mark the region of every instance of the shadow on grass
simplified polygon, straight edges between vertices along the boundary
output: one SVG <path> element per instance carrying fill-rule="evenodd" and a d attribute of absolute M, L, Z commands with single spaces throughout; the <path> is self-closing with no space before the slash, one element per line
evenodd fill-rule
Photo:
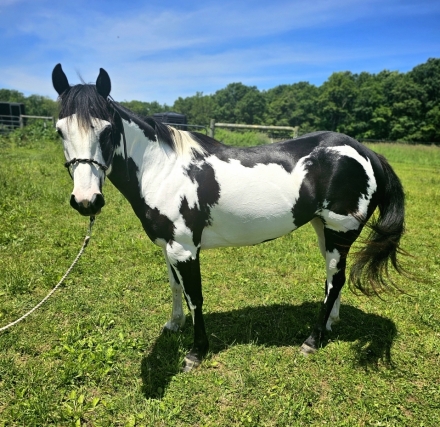
<path fill-rule="evenodd" d="M 210 354 L 216 354 L 234 345 L 253 343 L 266 346 L 300 346 L 310 333 L 321 305 L 321 302 L 306 302 L 298 306 L 283 304 L 252 307 L 221 313 L 206 313 L 204 317 L 210 344 Z M 333 330 L 325 335 L 322 344 L 325 348 L 330 338 L 353 343 L 359 365 L 365 367 L 376 367 L 379 360 L 391 366 L 391 348 L 397 332 L 395 324 L 389 319 L 373 314 L 368 314 L 350 305 L 340 305 L 341 322 L 334 325 Z M 159 336 L 150 352 L 141 361 L 141 374 L 144 394 L 148 398 L 156 398 L 161 396 L 171 380 L 180 370 L 184 355 L 180 349 L 184 347 L 187 352 L 191 347 L 193 335 L 191 321 L 188 316 L 184 330 L 176 334 L 164 332 Z"/>

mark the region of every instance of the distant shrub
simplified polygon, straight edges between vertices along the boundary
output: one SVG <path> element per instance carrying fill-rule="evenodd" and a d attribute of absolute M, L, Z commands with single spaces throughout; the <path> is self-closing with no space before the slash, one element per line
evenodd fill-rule
<path fill-rule="evenodd" d="M 215 134 L 215 139 L 224 143 L 225 144 L 235 146 L 255 146 L 260 145 L 267 144 L 271 142 L 270 138 L 265 134 L 258 132 L 247 131 L 243 132 L 237 131 L 231 131 L 223 129 L 216 129 Z"/>
<path fill-rule="evenodd" d="M 32 145 L 44 143 L 48 141 L 57 141 L 60 139 L 51 123 L 45 122 L 42 120 L 38 120 L 22 128 L 18 128 L 11 132 L 0 136 L 0 145 L 13 145 L 19 147 Z"/>

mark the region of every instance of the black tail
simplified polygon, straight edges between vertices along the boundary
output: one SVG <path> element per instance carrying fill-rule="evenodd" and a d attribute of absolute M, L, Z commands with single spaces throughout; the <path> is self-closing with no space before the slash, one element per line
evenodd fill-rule
<path fill-rule="evenodd" d="M 400 241 L 405 229 L 404 222 L 404 206 L 405 196 L 401 182 L 387 161 L 383 156 L 376 154 L 380 161 L 385 175 L 384 187 L 378 204 L 379 216 L 369 225 L 370 233 L 363 248 L 354 254 L 354 261 L 350 273 L 350 281 L 353 287 L 366 295 L 379 294 L 393 287 L 399 290 L 389 277 L 389 261 L 397 272 L 405 273 L 397 259 L 397 254 L 405 252 L 400 249 Z"/>

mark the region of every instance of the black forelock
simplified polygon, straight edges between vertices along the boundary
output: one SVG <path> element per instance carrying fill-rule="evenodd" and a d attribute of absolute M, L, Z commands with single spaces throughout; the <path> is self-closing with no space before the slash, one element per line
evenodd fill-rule
<path fill-rule="evenodd" d="M 76 114 L 77 119 L 80 126 L 85 129 L 90 127 L 92 125 L 91 118 L 97 118 L 109 121 L 112 124 L 114 124 L 114 114 L 109 102 L 98 93 L 95 85 L 87 84 L 79 84 L 74 86 L 59 96 L 60 111 L 59 116 L 60 119 Z"/>

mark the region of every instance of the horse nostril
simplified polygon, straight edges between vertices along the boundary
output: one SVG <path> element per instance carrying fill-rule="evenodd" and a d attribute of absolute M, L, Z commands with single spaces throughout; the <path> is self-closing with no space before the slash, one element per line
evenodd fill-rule
<path fill-rule="evenodd" d="M 70 203 L 71 207 L 77 210 L 79 209 L 79 205 L 76 199 L 74 194 L 72 194 L 70 199 Z"/>
<path fill-rule="evenodd" d="M 93 208 L 93 210 L 98 211 L 105 205 L 105 201 L 103 195 L 100 193 L 95 193 L 92 197 L 90 203 Z"/>

